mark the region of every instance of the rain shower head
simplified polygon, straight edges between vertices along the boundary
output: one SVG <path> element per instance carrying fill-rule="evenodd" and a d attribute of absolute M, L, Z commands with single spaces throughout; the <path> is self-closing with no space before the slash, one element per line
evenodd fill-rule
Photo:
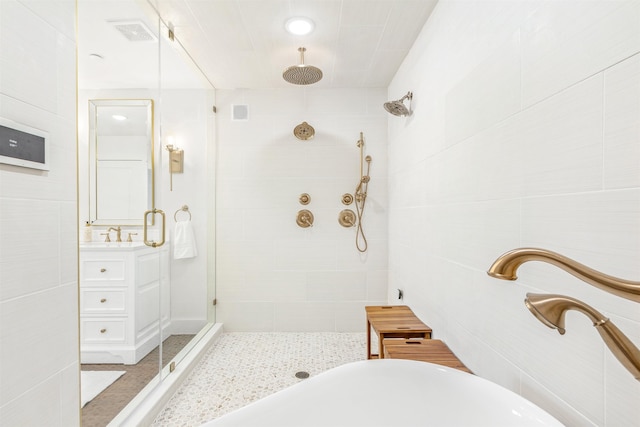
<path fill-rule="evenodd" d="M 403 102 L 406 99 L 412 100 L 412 92 L 408 92 L 407 94 L 400 99 L 396 101 L 391 101 L 384 103 L 384 108 L 390 113 L 396 116 L 406 116 L 411 114 L 410 109 L 405 106 Z"/>
<path fill-rule="evenodd" d="M 291 66 L 287 68 L 283 71 L 283 76 L 284 80 L 290 83 L 300 85 L 306 85 L 313 84 L 322 79 L 323 75 L 322 71 L 318 68 L 310 65 L 305 65 L 304 60 L 304 53 L 307 49 L 301 46 L 298 50 L 300 53 L 300 64 Z"/>

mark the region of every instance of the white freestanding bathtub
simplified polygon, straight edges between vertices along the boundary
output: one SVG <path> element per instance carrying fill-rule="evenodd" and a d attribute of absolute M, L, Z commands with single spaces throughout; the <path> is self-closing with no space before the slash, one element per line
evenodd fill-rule
<path fill-rule="evenodd" d="M 439 427 L 454 426 L 464 427 L 481 426 L 494 427 L 539 426 L 563 426 L 560 422 L 526 399 L 494 383 L 471 374 L 434 364 L 408 360 L 382 359 L 350 363 L 327 371 L 207 423 L 205 427 L 239 426 L 299 427 L 312 426 L 324 427 L 389 426 L 435 426 Z"/>

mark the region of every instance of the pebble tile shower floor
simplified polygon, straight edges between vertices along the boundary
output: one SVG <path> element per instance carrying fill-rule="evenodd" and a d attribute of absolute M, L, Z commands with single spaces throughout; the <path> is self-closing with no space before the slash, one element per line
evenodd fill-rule
<path fill-rule="evenodd" d="M 173 427 L 195 427 L 279 390 L 306 380 L 297 378 L 295 374 L 303 370 L 313 376 L 337 366 L 366 358 L 366 333 L 257 333 L 233 332 L 222 334 L 218 341 L 214 344 L 156 418 L 152 426 Z"/>

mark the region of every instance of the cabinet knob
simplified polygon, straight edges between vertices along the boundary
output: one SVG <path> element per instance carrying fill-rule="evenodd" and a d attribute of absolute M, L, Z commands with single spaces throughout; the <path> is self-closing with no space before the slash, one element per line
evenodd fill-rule
<path fill-rule="evenodd" d="M 106 334 L 107 329 L 104 328 L 100 330 L 100 333 L 104 334 L 105 332 Z"/>
<path fill-rule="evenodd" d="M 100 301 L 102 303 L 104 303 L 108 300 L 105 298 L 101 298 Z"/>
<path fill-rule="evenodd" d="M 106 272 L 107 271 L 106 268 L 101 268 L 100 271 L 102 273 Z"/>

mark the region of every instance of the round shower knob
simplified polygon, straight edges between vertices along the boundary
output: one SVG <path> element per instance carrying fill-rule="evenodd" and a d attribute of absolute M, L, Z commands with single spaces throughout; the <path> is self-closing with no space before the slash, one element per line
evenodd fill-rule
<path fill-rule="evenodd" d="M 353 195 L 349 193 L 345 193 L 342 197 L 342 203 L 345 205 L 350 205 L 353 201 Z"/>
<path fill-rule="evenodd" d="M 340 225 L 341 225 L 346 228 L 355 226 L 356 220 L 355 213 L 350 209 L 344 209 L 346 210 L 342 210 L 339 214 L 339 218 L 338 218 Z"/>
<path fill-rule="evenodd" d="M 300 227 L 305 228 L 311 227 L 313 225 L 314 217 L 312 213 L 308 210 L 304 209 L 305 210 L 300 210 L 297 215 L 296 222 Z"/>
<path fill-rule="evenodd" d="M 308 193 L 304 193 L 300 195 L 299 200 L 300 204 L 305 205 L 309 204 L 311 199 L 310 195 Z"/>

